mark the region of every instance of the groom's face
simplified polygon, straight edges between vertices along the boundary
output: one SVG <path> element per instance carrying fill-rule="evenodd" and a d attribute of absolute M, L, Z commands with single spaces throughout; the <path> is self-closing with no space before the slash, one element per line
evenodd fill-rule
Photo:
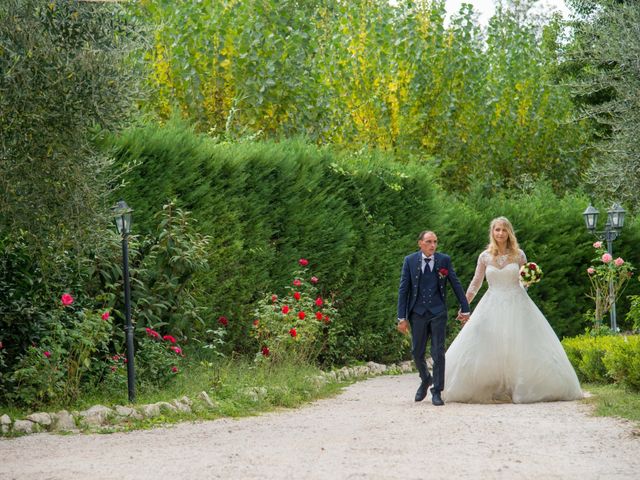
<path fill-rule="evenodd" d="M 436 250 L 438 241 L 436 235 L 428 231 L 418 242 L 419 247 L 425 256 L 429 256 L 433 255 Z"/>

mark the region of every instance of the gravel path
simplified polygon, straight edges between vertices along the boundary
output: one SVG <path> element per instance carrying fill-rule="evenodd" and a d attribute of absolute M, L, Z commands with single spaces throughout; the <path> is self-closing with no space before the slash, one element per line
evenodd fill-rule
<path fill-rule="evenodd" d="M 533 479 L 640 479 L 640 438 L 632 434 L 633 423 L 614 419 L 590 416 L 588 407 L 580 402 L 561 402 L 524 405 L 482 405 L 448 404 L 443 407 L 431 406 L 430 397 L 417 405 L 412 399 L 419 380 L 415 374 L 398 376 L 381 376 L 351 385 L 338 397 L 318 401 L 306 407 L 248 418 L 189 423 L 151 430 L 112 434 L 70 435 L 35 434 L 15 439 L 0 439 L 0 479 L 96 479 L 138 480 L 163 478 L 198 479 Z"/>

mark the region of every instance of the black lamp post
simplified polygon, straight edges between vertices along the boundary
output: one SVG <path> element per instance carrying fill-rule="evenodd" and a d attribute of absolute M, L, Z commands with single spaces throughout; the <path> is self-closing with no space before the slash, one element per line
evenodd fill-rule
<path fill-rule="evenodd" d="M 611 256 L 613 253 L 612 246 L 614 241 L 619 235 L 623 227 L 625 215 L 626 211 L 618 203 L 614 203 L 611 208 L 607 211 L 607 220 L 604 231 L 596 231 L 596 229 L 599 211 L 590 204 L 583 213 L 585 221 L 586 229 L 599 238 L 603 238 L 607 243 L 607 251 Z M 609 283 L 609 294 L 611 298 L 610 318 L 612 331 L 617 332 L 617 326 L 615 301 L 612 280 Z"/>
<path fill-rule="evenodd" d="M 135 380 L 134 357 L 134 332 L 131 319 L 130 290 L 130 284 L 128 264 L 128 235 L 130 232 L 132 215 L 131 215 L 132 209 L 128 206 L 124 200 L 120 200 L 112 209 L 118 233 L 122 236 L 123 277 L 124 283 L 125 316 L 126 320 L 126 349 L 128 384 L 128 398 L 131 403 L 135 403 Z"/>

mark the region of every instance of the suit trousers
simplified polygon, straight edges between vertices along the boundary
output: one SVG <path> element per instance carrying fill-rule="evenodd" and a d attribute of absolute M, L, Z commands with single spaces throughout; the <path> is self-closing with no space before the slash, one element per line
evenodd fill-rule
<path fill-rule="evenodd" d="M 431 357 L 433 361 L 433 391 L 441 392 L 444 388 L 445 358 L 445 341 L 446 333 L 447 311 L 446 310 L 435 315 L 427 312 L 422 316 L 412 311 L 409 317 L 409 321 L 411 326 L 412 342 L 412 355 L 422 382 L 429 382 L 432 378 L 428 370 L 425 358 L 427 341 L 431 339 Z"/>

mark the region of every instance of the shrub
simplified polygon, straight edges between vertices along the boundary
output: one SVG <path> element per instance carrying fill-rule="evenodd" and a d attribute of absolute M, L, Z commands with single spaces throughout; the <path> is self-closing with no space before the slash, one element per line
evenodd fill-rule
<path fill-rule="evenodd" d="M 307 259 L 302 258 L 298 261 L 301 268 L 295 271 L 290 284 L 285 289 L 286 293 L 281 296 L 271 293 L 267 294 L 258 302 L 253 323 L 253 336 L 258 341 L 259 350 L 256 354 L 256 360 L 260 362 L 269 362 L 314 363 L 326 347 L 327 331 L 330 323 L 336 319 L 336 311 L 331 300 L 322 297 L 317 286 L 319 279 L 309 273 Z"/>
<path fill-rule="evenodd" d="M 614 381 L 623 385 L 635 391 L 640 392 L 640 336 L 623 336 L 615 343 L 615 347 L 607 350 L 604 356 L 603 361 L 609 375 Z"/>

